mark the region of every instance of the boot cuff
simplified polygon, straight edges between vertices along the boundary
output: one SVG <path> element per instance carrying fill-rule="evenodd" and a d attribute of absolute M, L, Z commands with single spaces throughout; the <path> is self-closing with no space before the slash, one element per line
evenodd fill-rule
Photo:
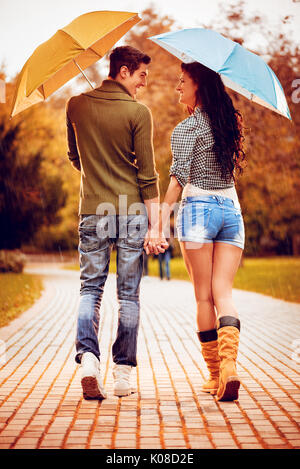
<path fill-rule="evenodd" d="M 228 326 L 236 327 L 240 332 L 240 320 L 232 316 L 221 316 L 218 323 L 218 329 Z"/>
<path fill-rule="evenodd" d="M 197 332 L 199 338 L 201 343 L 209 342 L 214 341 L 218 339 L 217 330 L 215 329 L 210 330 Z"/>

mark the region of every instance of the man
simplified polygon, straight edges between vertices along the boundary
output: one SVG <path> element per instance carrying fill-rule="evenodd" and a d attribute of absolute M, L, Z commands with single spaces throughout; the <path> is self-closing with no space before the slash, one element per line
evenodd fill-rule
<path fill-rule="evenodd" d="M 111 249 L 114 243 L 117 250 L 117 292 L 119 304 L 119 315 L 117 336 L 112 348 L 113 359 L 114 395 L 123 396 L 130 394 L 130 371 L 136 364 L 136 352 L 139 321 L 139 289 L 143 266 L 143 245 L 146 236 L 145 247 L 162 252 L 164 240 L 158 229 L 159 205 L 158 176 L 155 169 L 152 140 L 152 118 L 149 109 L 135 100 L 138 88 L 146 86 L 150 57 L 135 48 L 124 46 L 115 49 L 110 56 L 110 69 L 108 78 L 95 90 L 71 98 L 67 104 L 68 155 L 74 167 L 81 171 L 79 241 L 81 287 L 76 340 L 76 362 L 82 365 L 81 380 L 84 398 L 104 399 L 106 395 L 100 375 L 100 353 L 98 339 L 100 305 L 108 273 Z M 140 210 L 137 215 L 132 208 Z"/>

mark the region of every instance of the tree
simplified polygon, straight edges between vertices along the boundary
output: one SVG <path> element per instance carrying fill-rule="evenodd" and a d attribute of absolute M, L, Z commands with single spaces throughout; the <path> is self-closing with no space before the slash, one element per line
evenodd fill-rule
<path fill-rule="evenodd" d="M 44 155 L 41 147 L 39 148 L 33 137 L 30 151 L 25 136 L 27 132 L 23 119 L 8 120 L 8 114 L 9 105 L 1 107 L 0 118 L 0 223 L 1 227 L 0 236 L 0 249 L 18 249 L 25 243 L 31 240 L 40 226 L 59 223 L 58 210 L 66 204 L 66 193 L 61 188 L 61 178 L 44 170 L 43 165 Z M 48 131 L 48 138 L 52 138 Z M 37 134 L 40 129 L 36 128 Z"/>

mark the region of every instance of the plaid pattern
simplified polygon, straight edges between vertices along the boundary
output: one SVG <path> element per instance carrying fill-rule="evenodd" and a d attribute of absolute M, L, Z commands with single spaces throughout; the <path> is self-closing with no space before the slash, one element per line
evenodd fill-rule
<path fill-rule="evenodd" d="M 213 150 L 214 141 L 209 118 L 206 112 L 197 107 L 194 113 L 175 127 L 171 137 L 171 146 L 173 159 L 169 174 L 175 176 L 182 187 L 189 183 L 202 189 L 209 190 L 229 188 L 234 186 L 234 181 L 229 172 L 226 178 L 222 177 L 221 167 L 217 159 L 217 155 Z"/>

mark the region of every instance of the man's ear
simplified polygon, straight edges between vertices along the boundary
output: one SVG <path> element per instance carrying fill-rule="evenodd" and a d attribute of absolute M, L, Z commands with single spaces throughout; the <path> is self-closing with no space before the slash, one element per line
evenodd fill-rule
<path fill-rule="evenodd" d="M 123 65 L 120 69 L 120 72 L 119 73 L 122 79 L 128 78 L 127 77 L 129 73 L 128 67 L 124 65 L 124 67 Z"/>

